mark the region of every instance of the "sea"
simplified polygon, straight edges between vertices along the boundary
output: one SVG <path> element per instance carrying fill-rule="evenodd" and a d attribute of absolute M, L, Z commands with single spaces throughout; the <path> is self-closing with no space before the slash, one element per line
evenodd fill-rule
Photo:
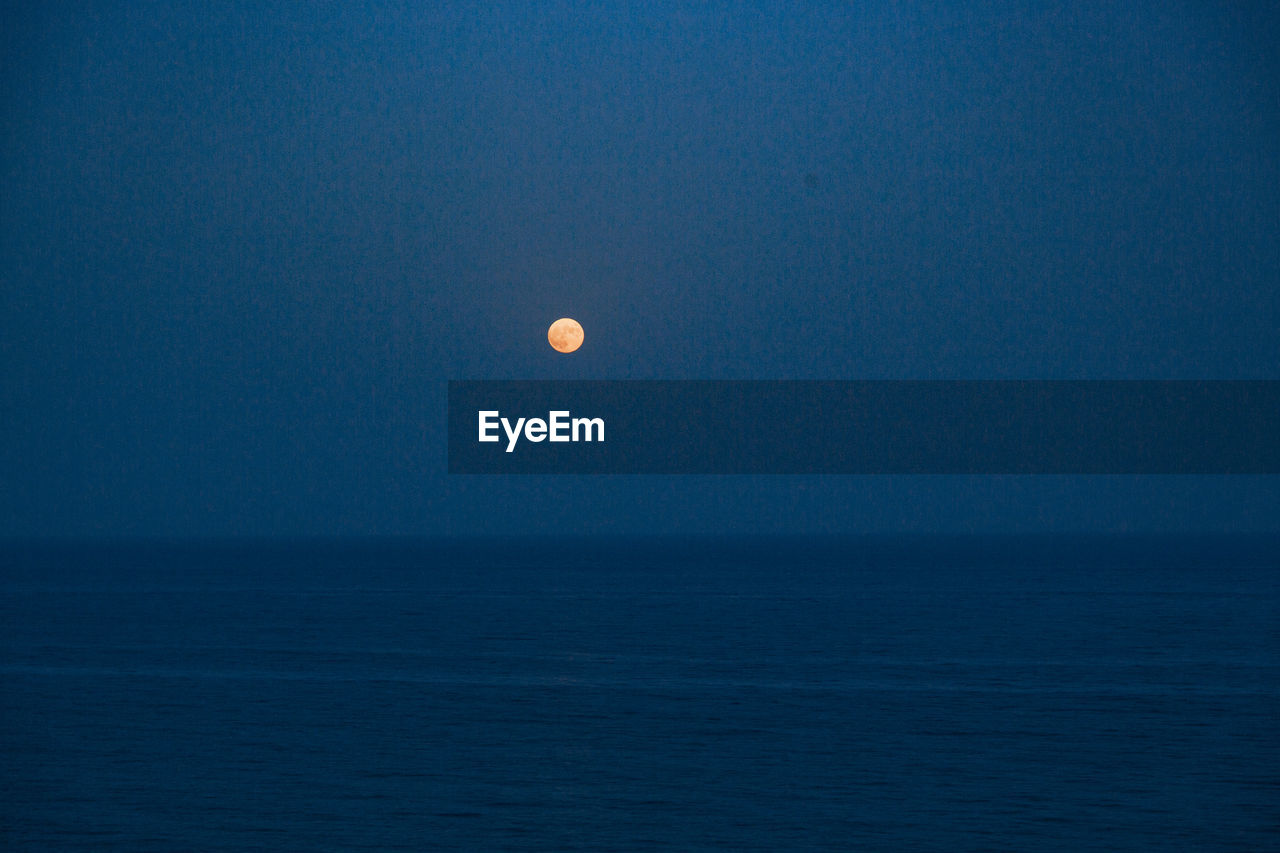
<path fill-rule="evenodd" d="M 1280 851 L 1280 539 L 1263 537 L 1062 536 L 833 538 L 10 542 L 0 547 L 0 847 L 16 850 L 151 851 L 593 851 L 694 850 L 1021 851 Z"/>

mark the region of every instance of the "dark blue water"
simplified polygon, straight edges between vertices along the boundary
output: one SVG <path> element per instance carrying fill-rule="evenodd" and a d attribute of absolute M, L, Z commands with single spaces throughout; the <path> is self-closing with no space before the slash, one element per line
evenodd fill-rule
<path fill-rule="evenodd" d="M 541 542 L 9 547 L 0 553 L 0 841 L 13 848 L 105 850 L 647 850 L 1280 850 L 1280 551 L 1273 540 L 1057 540 L 677 542 Z"/>

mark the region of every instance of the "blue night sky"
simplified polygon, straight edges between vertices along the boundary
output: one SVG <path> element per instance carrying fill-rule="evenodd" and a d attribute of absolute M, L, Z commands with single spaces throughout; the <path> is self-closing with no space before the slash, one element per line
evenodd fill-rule
<path fill-rule="evenodd" d="M 451 378 L 891 378 L 1278 379 L 1280 370 L 1280 10 L 1271 2 L 906 2 L 721 4 L 3 3 L 0 216 L 0 535 L 262 535 L 580 532 L 1280 530 L 1277 477 L 449 477 L 445 472 L 445 384 Z M 588 340 L 572 357 L 548 349 L 545 327 L 564 314 L 582 321 Z"/>

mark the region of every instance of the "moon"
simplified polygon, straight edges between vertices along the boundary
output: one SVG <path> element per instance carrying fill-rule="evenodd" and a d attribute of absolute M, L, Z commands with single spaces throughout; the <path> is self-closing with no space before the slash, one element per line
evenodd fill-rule
<path fill-rule="evenodd" d="M 561 353 L 570 353 L 576 351 L 582 344 L 584 340 L 584 332 L 582 327 L 576 320 L 569 318 L 559 318 L 549 327 L 547 335 L 548 341 L 552 348 Z"/>

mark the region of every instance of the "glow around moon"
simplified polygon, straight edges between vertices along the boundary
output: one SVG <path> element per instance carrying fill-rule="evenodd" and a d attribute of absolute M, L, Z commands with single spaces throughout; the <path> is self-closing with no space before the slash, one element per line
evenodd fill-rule
<path fill-rule="evenodd" d="M 553 323 L 548 330 L 547 339 L 552 348 L 562 353 L 570 353 L 576 351 L 582 344 L 584 340 L 584 332 L 582 327 L 577 321 L 570 318 L 560 318 Z"/>

